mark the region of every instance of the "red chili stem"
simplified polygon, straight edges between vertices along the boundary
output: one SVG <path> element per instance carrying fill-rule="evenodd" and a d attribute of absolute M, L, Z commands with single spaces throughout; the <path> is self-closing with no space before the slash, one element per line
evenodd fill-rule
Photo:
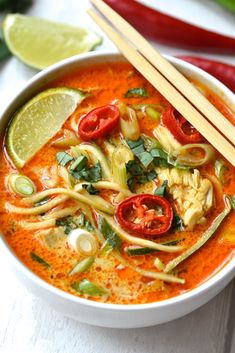
<path fill-rule="evenodd" d="M 235 93 L 235 66 L 221 62 L 207 59 L 205 58 L 200 57 L 184 56 L 179 56 L 177 57 L 196 66 L 206 71 L 219 80 L 223 83 Z"/>
<path fill-rule="evenodd" d="M 218 53 L 231 54 L 235 54 L 235 38 L 220 34 L 197 26 L 168 15 L 144 5 L 134 0 L 103 0 L 144 35 L 152 39 L 165 44 L 198 51 L 204 51 Z"/>

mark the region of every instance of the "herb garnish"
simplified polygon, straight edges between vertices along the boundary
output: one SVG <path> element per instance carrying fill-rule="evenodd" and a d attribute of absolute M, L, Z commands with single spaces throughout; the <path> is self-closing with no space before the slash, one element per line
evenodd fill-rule
<path fill-rule="evenodd" d="M 164 197 L 166 196 L 166 192 L 168 184 L 168 180 L 164 180 L 164 181 L 161 186 L 160 186 L 154 191 L 154 195 Z"/>
<path fill-rule="evenodd" d="M 56 226 L 60 226 L 64 227 L 64 233 L 68 235 L 72 230 L 79 228 L 84 228 L 88 231 L 90 231 L 94 230 L 94 229 L 91 223 L 86 219 L 85 215 L 81 212 L 82 213 L 78 216 L 75 216 L 71 217 L 71 216 L 59 219 L 56 220 Z"/>
<path fill-rule="evenodd" d="M 80 180 L 84 180 L 90 182 L 96 182 L 102 179 L 102 171 L 100 163 L 99 162 L 97 163 L 91 167 L 87 167 L 89 166 L 86 164 L 83 169 L 79 170 L 75 169 L 76 170 L 70 170 L 70 174 L 76 179 L 80 181 Z"/>
<path fill-rule="evenodd" d="M 155 179 L 157 176 L 156 172 L 153 169 L 149 171 L 143 168 L 136 160 L 131 160 L 133 161 L 129 161 L 126 165 L 126 169 L 127 171 L 130 175 L 129 179 L 127 180 L 127 184 L 131 191 L 134 191 L 136 184 L 144 184 Z"/>
<path fill-rule="evenodd" d="M 184 226 L 183 221 L 175 211 L 174 211 L 172 224 L 171 229 L 171 230 L 178 231 L 182 231 L 184 230 Z"/>
<path fill-rule="evenodd" d="M 155 166 L 161 166 L 166 167 L 170 165 L 168 162 L 168 154 L 160 148 L 157 148 L 147 149 L 145 145 L 145 141 L 141 138 L 140 138 L 136 141 L 134 141 L 128 140 L 127 143 L 130 148 L 135 156 L 138 158 L 145 168 L 146 168 L 152 163 L 152 161 Z"/>
<path fill-rule="evenodd" d="M 71 287 L 77 292 L 81 294 L 93 296 L 99 296 L 108 295 L 109 293 L 107 289 L 100 287 L 86 279 L 82 279 L 81 281 L 78 281 L 71 284 Z"/>
<path fill-rule="evenodd" d="M 99 215 L 98 222 L 98 228 L 99 230 L 107 241 L 110 246 L 114 249 L 120 249 L 122 242 L 121 238 L 117 235 L 117 233 L 113 230 L 109 224 L 103 217 Z"/>
<path fill-rule="evenodd" d="M 43 259 L 33 252 L 30 252 L 30 256 L 33 261 L 36 261 L 44 266 L 44 267 L 49 268 L 50 266 L 50 264 L 49 264 Z"/>
<path fill-rule="evenodd" d="M 100 191 L 97 189 L 90 183 L 91 184 L 82 184 L 82 186 L 86 191 L 87 189 L 87 192 L 91 195 L 99 195 Z"/>
<path fill-rule="evenodd" d="M 59 152 L 56 154 L 56 158 L 59 164 L 63 166 L 65 166 L 74 159 L 73 158 L 73 157 L 67 153 L 65 152 Z"/>
<path fill-rule="evenodd" d="M 124 95 L 125 98 L 130 98 L 145 97 L 149 97 L 149 95 L 148 91 L 144 88 L 132 88 L 128 90 Z"/>

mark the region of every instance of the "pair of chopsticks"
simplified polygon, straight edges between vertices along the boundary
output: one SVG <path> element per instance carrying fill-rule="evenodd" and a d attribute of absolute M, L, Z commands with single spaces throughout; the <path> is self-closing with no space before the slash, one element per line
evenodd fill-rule
<path fill-rule="evenodd" d="M 92 9 L 88 10 L 88 13 L 99 26 L 108 36 L 127 59 L 156 89 L 186 118 L 234 167 L 235 165 L 235 128 L 186 78 L 145 40 L 146 39 L 126 21 L 106 4 L 101 0 L 90 0 L 95 7 L 105 18 L 104 20 L 97 12 Z"/>

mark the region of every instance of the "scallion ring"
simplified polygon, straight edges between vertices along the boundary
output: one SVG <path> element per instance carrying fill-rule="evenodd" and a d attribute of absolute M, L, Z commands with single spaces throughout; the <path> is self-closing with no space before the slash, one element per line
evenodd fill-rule
<path fill-rule="evenodd" d="M 87 231 L 83 229 L 79 228 L 75 229 L 70 232 L 68 240 L 69 244 L 75 251 L 84 256 L 90 256 L 94 255 L 97 251 L 98 250 L 98 246 L 97 241 L 94 235 Z"/>
<path fill-rule="evenodd" d="M 12 173 L 14 174 L 10 174 L 8 178 L 8 183 L 11 190 L 15 193 L 21 196 L 29 196 L 35 193 L 36 191 L 36 187 L 32 180 L 25 176 L 17 173 Z"/>

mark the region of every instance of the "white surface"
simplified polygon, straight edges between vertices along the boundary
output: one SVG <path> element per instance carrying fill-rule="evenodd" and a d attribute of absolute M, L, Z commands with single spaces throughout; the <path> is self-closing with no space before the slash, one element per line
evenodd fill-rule
<path fill-rule="evenodd" d="M 75 322 L 56 313 L 41 301 L 32 297 L 15 279 L 0 256 L 0 276 L 1 280 L 0 301 L 0 353 L 25 353 L 32 352 L 39 353 L 66 352 L 70 353 L 119 352 L 177 353 L 218 352 L 231 353 L 235 351 L 234 318 L 234 307 L 231 300 L 235 294 L 231 284 L 227 289 L 208 304 L 186 317 L 173 322 L 149 329 L 121 330 L 95 328 Z M 170 12 L 208 26 L 232 35 L 235 33 L 234 17 L 210 1 L 202 0 L 144 0 L 148 3 Z M 36 0 L 35 4 L 30 13 L 34 15 L 59 20 L 89 27 L 100 32 L 87 16 L 84 11 L 88 5 L 87 0 Z M 0 68 L 0 86 L 1 98 L 0 113 L 6 104 L 22 86 L 25 81 L 35 73 L 13 58 Z M 170 54 L 186 53 L 178 49 L 161 46 L 157 46 L 162 52 Z M 115 48 L 106 38 L 100 49 Z M 222 59 L 235 64 L 234 57 L 217 57 L 217 59 Z"/>

